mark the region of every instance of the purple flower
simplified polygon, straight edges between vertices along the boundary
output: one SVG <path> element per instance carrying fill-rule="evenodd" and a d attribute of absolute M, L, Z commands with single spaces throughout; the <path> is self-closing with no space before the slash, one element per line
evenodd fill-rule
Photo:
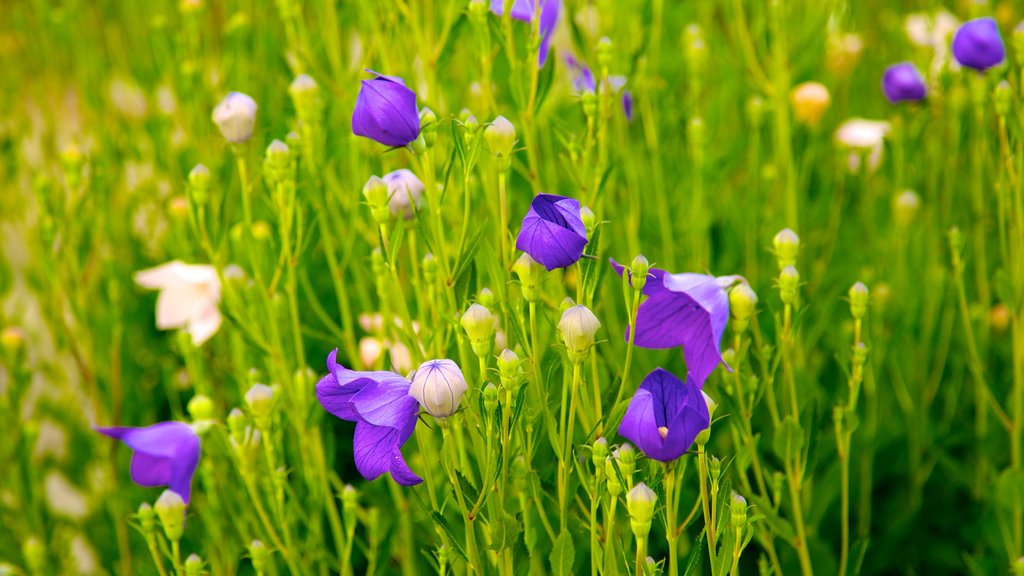
<path fill-rule="evenodd" d="M 416 140 L 420 132 L 420 120 L 416 102 L 416 94 L 406 86 L 401 78 L 394 76 L 386 76 L 367 70 L 376 77 L 370 80 L 363 80 L 356 102 L 352 118 L 352 128 L 355 135 L 369 138 L 387 146 L 400 147 L 405 146 Z"/>
<path fill-rule="evenodd" d="M 639 307 L 636 322 L 635 345 L 642 348 L 664 349 L 682 346 L 690 378 L 700 387 L 722 360 L 720 342 L 729 314 L 728 295 L 723 285 L 733 282 L 734 277 L 717 278 L 713 276 L 693 273 L 669 274 L 663 270 L 651 268 L 643 292 L 647 298 Z M 612 260 L 613 266 L 620 276 L 625 268 Z M 629 341 L 628 328 L 625 337 Z"/>
<path fill-rule="evenodd" d="M 913 63 L 903 62 L 888 67 L 883 74 L 882 89 L 886 97 L 890 102 L 915 101 L 923 100 L 927 93 L 924 78 Z"/>
<path fill-rule="evenodd" d="M 162 422 L 146 427 L 94 427 L 97 432 L 122 441 L 134 451 L 130 465 L 130 476 L 134 483 L 146 487 L 166 486 L 173 492 L 179 495 L 187 505 L 190 499 L 192 478 L 197 467 L 201 451 L 199 437 L 188 424 L 177 422 Z"/>
<path fill-rule="evenodd" d="M 538 68 L 543 67 L 546 61 L 550 47 L 551 36 L 557 24 L 561 8 L 561 0 L 514 0 L 511 9 L 511 18 L 532 24 L 536 6 L 540 5 L 540 14 L 539 19 L 541 39 L 538 56 Z M 497 15 L 502 16 L 505 0 L 491 0 L 491 11 Z"/>
<path fill-rule="evenodd" d="M 416 399 L 409 394 L 411 383 L 395 373 L 382 371 L 355 371 L 347 369 L 336 362 L 336 348 L 327 358 L 328 375 L 321 379 L 316 387 L 317 397 L 324 409 L 338 418 L 356 423 L 353 444 L 356 468 L 364 478 L 372 481 L 388 471 L 397 483 L 406 486 L 419 484 L 423 480 L 410 470 L 399 449 L 411 436 L 416 425 L 419 405 Z"/>
<path fill-rule="evenodd" d="M 571 82 L 573 91 L 579 93 L 588 91 L 592 92 L 596 91 L 596 82 L 591 70 L 587 65 L 571 55 L 566 55 L 565 61 L 571 72 Z"/>
<path fill-rule="evenodd" d="M 577 200 L 561 196 L 548 194 L 538 194 L 533 200 L 529 210 L 523 220 L 521 229 L 516 242 L 516 248 L 526 253 L 549 270 L 571 266 L 579 260 L 587 243 L 586 230 L 580 214 L 580 207 Z"/>
<path fill-rule="evenodd" d="M 952 50 L 956 59 L 961 65 L 981 71 L 999 64 L 1003 62 L 1005 57 L 1005 48 L 995 20 L 991 18 L 979 18 L 965 23 L 957 30 L 952 43 Z"/>
<path fill-rule="evenodd" d="M 622 109 L 627 122 L 632 122 L 634 117 L 634 101 L 631 92 L 628 90 L 623 90 L 622 95 Z"/>
<path fill-rule="evenodd" d="M 663 368 L 658 368 L 647 375 L 630 402 L 617 432 L 633 443 L 649 458 L 663 462 L 674 461 L 687 451 L 701 431 L 708 428 L 710 420 L 708 409 L 699 385 L 688 375 L 685 382 Z"/>

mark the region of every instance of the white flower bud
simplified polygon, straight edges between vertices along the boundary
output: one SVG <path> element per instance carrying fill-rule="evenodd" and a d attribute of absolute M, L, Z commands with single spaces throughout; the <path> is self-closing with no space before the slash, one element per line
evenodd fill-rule
<path fill-rule="evenodd" d="M 600 322 L 590 309 L 582 305 L 576 305 L 565 310 L 558 325 L 558 331 L 568 351 L 570 358 L 575 362 L 581 361 L 585 355 L 594 344 L 596 333 L 601 326 Z"/>
<path fill-rule="evenodd" d="M 486 141 L 489 149 L 494 156 L 500 158 L 509 158 L 513 151 L 516 140 L 516 132 L 512 123 L 503 116 L 498 115 L 485 130 L 484 135 Z"/>
<path fill-rule="evenodd" d="M 425 187 L 423 183 L 414 173 L 407 169 L 399 169 L 385 175 L 383 179 L 387 186 L 389 196 L 388 207 L 391 214 L 395 216 L 400 216 L 407 220 L 413 218 L 416 210 L 421 206 Z"/>
<path fill-rule="evenodd" d="M 436 418 L 444 418 L 453 415 L 458 407 L 462 396 L 468 388 L 465 378 L 457 365 L 451 359 L 425 361 L 415 372 L 410 389 L 409 394 L 415 398 L 427 412 Z"/>
<path fill-rule="evenodd" d="M 235 144 L 247 141 L 251 138 L 253 133 L 256 113 L 258 106 L 254 99 L 247 95 L 239 92 L 230 92 L 215 108 L 212 115 L 212 119 L 225 139 L 229 142 Z"/>

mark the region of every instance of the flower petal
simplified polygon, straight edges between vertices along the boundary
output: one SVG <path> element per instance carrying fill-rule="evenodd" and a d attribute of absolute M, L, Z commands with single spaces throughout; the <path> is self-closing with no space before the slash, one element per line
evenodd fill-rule
<path fill-rule="evenodd" d="M 392 477 L 396 483 L 405 486 L 412 486 L 423 482 L 422 478 L 412 472 L 406 463 L 399 448 L 395 448 L 392 453 L 392 457 L 390 471 Z"/>
<path fill-rule="evenodd" d="M 663 441 L 658 431 L 654 411 L 654 397 L 648 390 L 638 389 L 628 405 L 627 410 L 619 427 L 618 433 L 636 445 L 644 454 L 653 459 L 662 461 L 662 448 Z"/>
<path fill-rule="evenodd" d="M 361 421 L 356 424 L 353 440 L 354 459 L 357 469 L 362 476 L 368 480 L 374 480 L 391 469 L 392 454 L 398 448 L 398 431 L 393 428 L 381 426 L 375 426 L 365 421 Z"/>
<path fill-rule="evenodd" d="M 409 393 L 409 384 L 399 385 L 389 385 L 378 383 L 365 385 L 362 390 L 352 397 L 352 404 L 361 419 L 376 426 L 384 426 L 394 428 L 402 434 L 401 442 L 406 441 L 415 425 L 420 404 Z"/>
<path fill-rule="evenodd" d="M 144 486 L 166 485 L 180 496 L 187 504 L 190 500 L 191 482 L 201 454 L 200 439 L 189 425 L 179 422 L 162 422 L 148 427 L 138 428 L 131 427 L 95 428 L 98 432 L 122 441 L 135 451 L 130 470 L 133 480 Z"/>

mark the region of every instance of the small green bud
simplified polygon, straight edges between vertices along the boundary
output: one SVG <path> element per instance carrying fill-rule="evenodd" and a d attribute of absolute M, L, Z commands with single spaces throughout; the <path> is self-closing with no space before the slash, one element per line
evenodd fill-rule
<path fill-rule="evenodd" d="M 427 148 L 433 147 L 436 141 L 436 137 L 438 120 L 436 115 L 429 107 L 425 107 L 420 111 L 421 135 L 425 138 L 425 143 Z"/>
<path fill-rule="evenodd" d="M 269 428 L 273 414 L 274 406 L 274 390 L 270 387 L 264 384 L 257 383 L 252 385 L 245 395 L 245 400 L 250 413 L 258 428 L 264 430 Z"/>
<path fill-rule="evenodd" d="M 494 293 L 488 288 L 484 287 L 477 293 L 477 303 L 488 309 L 494 307 L 496 300 Z"/>
<path fill-rule="evenodd" d="M 201 394 L 197 394 L 188 401 L 187 409 L 193 421 L 201 421 L 210 420 L 215 417 L 215 405 L 212 399 L 205 395 Z"/>
<path fill-rule="evenodd" d="M 590 309 L 582 305 L 577 305 L 565 310 L 558 325 L 558 331 L 561 338 L 566 347 L 570 359 L 575 363 L 581 363 L 595 342 L 595 336 L 601 325 L 597 318 Z"/>
<path fill-rule="evenodd" d="M 470 341 L 473 351 L 478 357 L 489 356 L 492 352 L 497 319 L 487 308 L 479 304 L 472 304 L 461 317 L 460 322 Z"/>
<path fill-rule="evenodd" d="M 624 443 L 617 448 L 613 453 L 617 460 L 619 471 L 628 484 L 631 480 L 636 468 L 636 461 L 637 455 L 635 450 L 632 445 L 628 443 Z"/>
<path fill-rule="evenodd" d="M 261 540 L 253 540 L 248 547 L 249 554 L 254 570 L 259 574 L 265 573 L 268 569 L 270 564 L 271 551 L 265 545 Z"/>
<path fill-rule="evenodd" d="M 866 314 L 869 301 L 869 291 L 866 285 L 858 281 L 849 289 L 848 294 L 851 310 L 851 315 L 856 319 L 862 319 Z"/>
<path fill-rule="evenodd" d="M 746 112 L 748 120 L 752 128 L 757 129 L 761 128 L 764 124 L 765 120 L 767 116 L 768 108 L 766 101 L 761 96 L 753 96 L 747 100 L 746 107 Z"/>
<path fill-rule="evenodd" d="M 185 570 L 186 576 L 202 576 L 204 564 L 202 560 L 198 555 L 193 553 L 188 556 L 185 562 Z"/>
<path fill-rule="evenodd" d="M 422 259 L 421 264 L 425 280 L 428 285 L 432 285 L 436 283 L 438 271 L 438 264 L 436 259 L 431 252 L 427 252 Z"/>
<path fill-rule="evenodd" d="M 172 542 L 179 541 L 184 534 L 186 505 L 181 496 L 175 492 L 169 490 L 165 490 L 158 499 L 153 507 L 164 531 L 166 537 Z"/>
<path fill-rule="evenodd" d="M 691 75 L 701 73 L 705 66 L 708 51 L 705 42 L 702 28 L 697 24 L 689 24 L 684 31 L 684 56 Z"/>
<path fill-rule="evenodd" d="M 559 313 L 563 314 L 569 309 L 576 305 L 575 301 L 571 297 L 567 296 L 562 299 L 562 300 L 559 304 Z"/>
<path fill-rule="evenodd" d="M 507 171 L 510 167 L 511 158 L 516 141 L 516 133 L 514 125 L 507 119 L 503 116 L 499 115 L 487 127 L 484 131 L 484 138 L 492 155 L 499 160 L 499 168 Z"/>
<path fill-rule="evenodd" d="M 701 390 L 705 403 L 706 403 L 709 415 L 709 422 L 713 420 L 714 414 L 718 404 L 705 392 Z M 708 427 L 698 433 L 696 440 L 697 446 L 704 446 L 709 441 L 710 435 L 710 423 Z"/>
<path fill-rule="evenodd" d="M 598 66 L 603 70 L 609 68 L 614 51 L 614 46 L 612 40 L 606 36 L 599 39 L 596 49 Z"/>
<path fill-rule="evenodd" d="M 600 474 L 604 472 L 605 462 L 609 454 L 609 446 L 606 438 L 602 436 L 595 440 L 592 446 L 592 456 L 596 471 Z"/>
<path fill-rule="evenodd" d="M 780 270 L 788 266 L 795 266 L 798 253 L 800 240 L 796 233 L 789 228 L 785 228 L 776 234 L 773 240 L 774 251 L 779 265 Z"/>
<path fill-rule="evenodd" d="M 596 94 L 593 90 L 586 89 L 580 96 L 580 99 L 585 117 L 592 118 L 597 115 L 598 107 L 598 98 Z"/>
<path fill-rule="evenodd" d="M 583 206 L 580 211 L 581 220 L 583 221 L 585 229 L 586 235 L 588 238 L 592 238 L 597 224 L 596 216 L 589 206 Z"/>
<path fill-rule="evenodd" d="M 297 150 L 302 148 L 302 139 L 299 133 L 294 131 L 291 131 L 286 135 L 285 140 L 289 147 Z"/>
<path fill-rule="evenodd" d="M 736 352 L 731 346 L 722 352 L 722 358 L 726 365 L 734 365 L 736 356 Z M 737 321 L 734 320 L 734 328 Z"/>
<path fill-rule="evenodd" d="M 642 254 L 638 254 L 633 260 L 629 268 L 631 285 L 635 291 L 642 292 L 647 282 L 650 270 L 650 265 L 648 259 Z"/>
<path fill-rule="evenodd" d="M 363 195 L 369 207 L 374 221 L 380 224 L 384 224 L 389 220 L 391 213 L 388 205 L 390 198 L 389 189 L 387 183 L 382 179 L 374 175 L 366 183 L 363 188 Z"/>
<path fill-rule="evenodd" d="M 710 475 L 712 482 L 716 484 L 721 477 L 721 461 L 715 456 L 711 455 L 708 460 L 709 475 Z"/>
<path fill-rule="evenodd" d="M 147 538 L 154 534 L 156 526 L 156 514 L 152 507 L 149 503 L 144 502 L 140 505 L 136 515 L 138 521 L 143 535 Z"/>
<path fill-rule="evenodd" d="M 350 484 L 346 484 L 343 489 L 341 495 L 342 505 L 342 509 L 344 520 L 347 526 L 356 522 L 359 496 L 358 490 Z"/>
<path fill-rule="evenodd" d="M 1013 90 L 1009 83 L 1004 79 L 997 86 L 995 90 L 995 107 L 998 115 L 1004 119 L 1008 118 L 1011 111 L 1013 100 Z"/>
<path fill-rule="evenodd" d="M 488 383 L 484 388 L 482 393 L 485 412 L 485 414 L 489 417 L 495 413 L 498 405 L 498 388 L 492 383 Z"/>
<path fill-rule="evenodd" d="M 796 302 L 798 288 L 800 279 L 800 274 L 793 265 L 788 265 L 781 270 L 778 280 L 778 284 L 780 289 L 780 297 L 783 303 L 791 305 Z"/>
<path fill-rule="evenodd" d="M 471 17 L 479 19 L 487 16 L 489 11 L 489 3 L 482 0 L 471 0 L 469 4 L 469 13 Z"/>
<path fill-rule="evenodd" d="M 730 513 L 732 526 L 735 528 L 741 528 L 745 526 L 747 518 L 747 512 L 748 506 L 746 500 L 740 495 L 736 493 L 733 493 L 732 500 L 730 504 Z"/>
<path fill-rule="evenodd" d="M 648 487 L 640 481 L 627 493 L 627 508 L 631 521 L 631 526 L 636 539 L 643 539 L 648 536 L 655 511 L 657 499 L 657 495 Z"/>
<path fill-rule="evenodd" d="M 733 320 L 732 324 L 734 332 L 738 334 L 743 334 L 749 325 L 750 319 L 754 314 L 758 300 L 757 295 L 747 283 L 739 283 L 732 288 L 729 292 L 729 305 Z"/>
<path fill-rule="evenodd" d="M 918 211 L 921 204 L 921 200 L 918 194 L 912 190 L 907 189 L 893 197 L 892 205 L 893 217 L 896 224 L 902 227 L 906 227 L 912 222 Z"/>
<path fill-rule="evenodd" d="M 616 469 L 616 461 L 610 458 L 605 460 L 605 476 L 607 480 L 607 488 L 610 495 L 614 498 L 621 494 L 622 490 L 622 485 L 619 479 L 618 473 Z"/>
<path fill-rule="evenodd" d="M 497 364 L 502 384 L 505 388 L 513 389 L 518 386 L 521 378 L 520 366 L 521 362 L 517 354 L 506 347 L 498 357 Z"/>
<path fill-rule="evenodd" d="M 544 273 L 546 272 L 545 268 L 534 260 L 528 254 L 523 253 L 513 266 L 513 270 L 518 277 L 521 285 L 524 298 L 529 302 L 537 302 L 540 298 L 540 291 Z"/>
<path fill-rule="evenodd" d="M 209 200 L 209 191 L 211 176 L 209 170 L 202 164 L 198 164 L 189 172 L 189 189 L 191 201 L 198 206 L 205 206 Z"/>
<path fill-rule="evenodd" d="M 305 74 L 301 74 L 295 78 L 289 86 L 288 90 L 299 117 L 303 122 L 315 121 L 319 115 L 323 106 L 321 98 L 321 92 L 318 83 L 311 77 Z"/>
<path fill-rule="evenodd" d="M 237 444 L 243 444 L 245 437 L 245 431 L 247 424 L 247 420 L 245 414 L 238 408 L 234 408 L 229 414 L 227 418 L 228 427 L 231 438 Z"/>
<path fill-rule="evenodd" d="M 36 537 L 33 536 L 26 539 L 22 545 L 22 553 L 30 573 L 35 574 L 42 574 L 46 572 L 46 549 L 44 543 Z"/>

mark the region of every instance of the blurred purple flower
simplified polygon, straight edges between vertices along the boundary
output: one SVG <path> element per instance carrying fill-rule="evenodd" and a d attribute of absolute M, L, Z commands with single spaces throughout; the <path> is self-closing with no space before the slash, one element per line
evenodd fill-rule
<path fill-rule="evenodd" d="M 882 83 L 882 88 L 886 97 L 890 102 L 915 101 L 923 100 L 926 96 L 927 91 L 924 78 L 913 63 L 903 62 L 889 66 L 884 73 Z"/>
<path fill-rule="evenodd" d="M 146 427 L 93 427 L 97 432 L 122 441 L 134 451 L 130 465 L 130 474 L 132 481 L 141 486 L 147 487 L 166 486 L 188 505 L 190 498 L 192 478 L 197 467 L 201 451 L 199 437 L 188 424 L 177 422 L 162 422 Z"/>
<path fill-rule="evenodd" d="M 709 427 L 710 417 L 707 405 L 699 386 L 689 375 L 684 382 L 671 373 L 661 368 L 657 368 L 647 375 L 631 400 L 618 430 L 619 434 L 633 443 L 649 458 L 663 462 L 672 462 L 688 450 L 700 432 Z"/>
<path fill-rule="evenodd" d="M 713 276 L 693 273 L 669 274 L 662 269 L 651 268 L 642 293 L 648 298 L 639 306 L 636 322 L 635 346 L 649 349 L 664 349 L 682 347 L 690 377 L 700 387 L 722 360 L 720 342 L 729 314 L 728 295 L 724 286 L 735 281 L 733 276 L 717 278 Z M 621 277 L 624 267 L 611 259 L 612 265 Z M 624 339 L 629 340 L 628 328 Z"/>
<path fill-rule="evenodd" d="M 367 69 L 375 78 L 362 81 L 352 117 L 352 128 L 355 135 L 369 138 L 387 146 L 400 147 L 410 144 L 420 135 L 420 121 L 415 92 L 404 85 L 404 81 L 399 77 L 382 75 Z"/>
<path fill-rule="evenodd" d="M 561 9 L 561 0 L 514 0 L 510 12 L 511 18 L 528 23 L 532 23 L 537 4 L 541 5 L 539 19 L 541 39 L 538 56 L 538 68 L 543 67 L 546 62 L 550 47 L 551 36 L 557 24 Z M 492 12 L 499 16 L 503 15 L 505 0 L 491 0 L 490 7 Z"/>
<path fill-rule="evenodd" d="M 623 90 L 622 95 L 622 109 L 627 122 L 632 122 L 634 117 L 634 101 L 631 92 L 628 90 Z"/>
<path fill-rule="evenodd" d="M 573 91 L 579 93 L 587 91 L 593 92 L 596 91 L 596 82 L 593 74 L 589 66 L 572 55 L 566 55 L 565 61 L 571 72 L 571 82 Z"/>
<path fill-rule="evenodd" d="M 411 383 L 396 373 L 381 371 L 355 371 L 347 369 L 336 362 L 337 348 L 327 358 L 328 375 L 321 379 L 316 386 L 317 397 L 324 409 L 338 418 L 356 423 L 353 441 L 354 458 L 357 470 L 366 480 L 374 480 L 388 471 L 397 483 L 406 486 L 419 484 L 423 480 L 410 470 L 399 449 L 411 436 L 416 425 L 419 403 L 409 393 Z"/>
<path fill-rule="evenodd" d="M 577 200 L 552 194 L 538 194 L 533 200 L 529 210 L 523 220 L 521 229 L 516 242 L 516 248 L 526 253 L 549 270 L 571 266 L 579 260 L 587 243 L 586 230 L 580 214 L 580 206 Z"/>
<path fill-rule="evenodd" d="M 1005 48 L 995 20 L 991 18 L 980 18 L 965 22 L 957 31 L 952 41 L 952 50 L 956 59 L 961 65 L 981 71 L 999 64 L 1003 62 L 1005 57 Z"/>

